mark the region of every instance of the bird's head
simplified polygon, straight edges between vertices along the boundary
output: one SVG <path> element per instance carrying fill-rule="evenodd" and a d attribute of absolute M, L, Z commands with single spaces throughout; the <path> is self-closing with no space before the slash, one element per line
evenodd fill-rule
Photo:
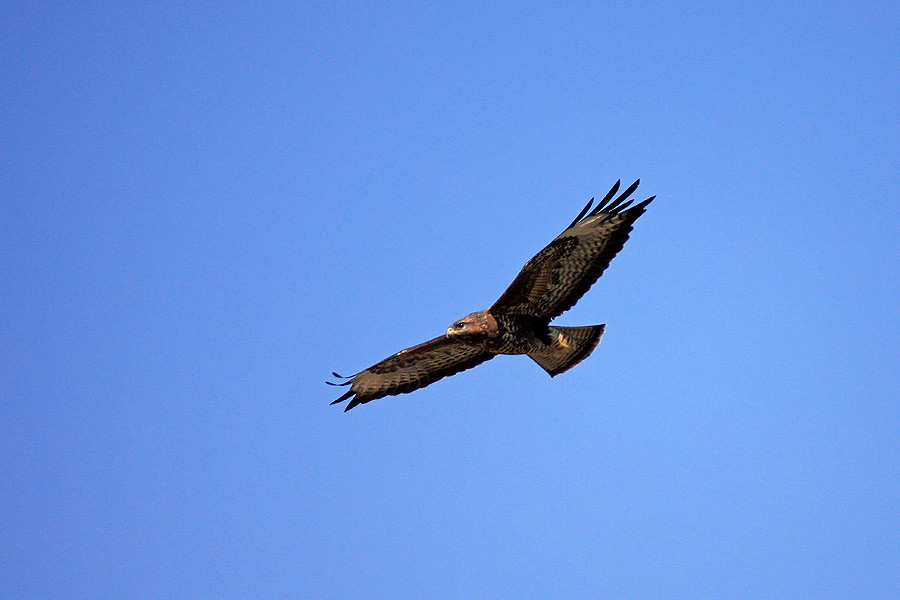
<path fill-rule="evenodd" d="M 447 330 L 447 336 L 479 336 L 494 337 L 498 335 L 499 331 L 496 319 L 486 310 L 469 314 L 453 323 Z"/>

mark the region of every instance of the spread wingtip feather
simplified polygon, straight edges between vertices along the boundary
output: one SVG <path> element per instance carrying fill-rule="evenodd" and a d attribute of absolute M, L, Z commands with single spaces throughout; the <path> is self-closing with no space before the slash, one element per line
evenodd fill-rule
<path fill-rule="evenodd" d="M 350 390 L 337 399 L 330 403 L 332 405 L 337 404 L 349 398 L 354 395 L 354 391 Z"/>
<path fill-rule="evenodd" d="M 619 233 L 612 248 L 599 255 L 606 262 L 588 272 L 592 279 L 586 284 L 577 289 L 573 300 L 559 303 L 553 314 L 557 315 L 571 307 L 599 276 L 627 239 L 631 224 L 644 212 L 645 207 L 655 199 L 655 195 L 634 205 L 634 199 L 629 199 L 641 182 L 637 179 L 616 197 L 621 185 L 621 180 L 617 180 L 600 202 L 594 205 L 594 198 L 590 199 L 567 229 L 574 227 L 583 221 L 591 221 L 569 237 L 588 235 L 595 225 Z M 352 388 L 331 403 L 333 405 L 350 400 L 344 408 L 344 412 L 369 401 L 384 396 L 410 392 L 443 377 L 474 366 L 493 356 L 483 353 L 476 356 L 463 357 L 464 361 L 453 364 L 450 370 L 445 368 L 431 376 L 421 377 L 417 380 L 378 390 L 359 393 L 365 385 L 357 386 L 357 391 Z M 357 375 L 346 377 L 332 371 L 334 377 L 344 381 L 339 383 L 326 381 L 330 386 L 349 386 L 360 381 Z M 598 330 L 598 334 L 588 350 L 568 367 L 576 365 L 593 350 L 604 330 L 605 324 L 592 328 Z M 432 346 L 436 342 L 446 340 L 446 335 L 403 351 L 399 354 Z M 516 288 L 517 279 L 490 310 L 503 303 L 504 299 Z M 523 272 L 537 259 L 543 256 L 543 251 L 523 267 Z M 562 241 L 568 241 L 565 230 L 561 235 Z M 555 240 L 546 250 L 553 247 L 561 240 Z M 547 370 L 551 377 L 558 374 Z M 598 219 L 590 219 L 598 215 Z"/>

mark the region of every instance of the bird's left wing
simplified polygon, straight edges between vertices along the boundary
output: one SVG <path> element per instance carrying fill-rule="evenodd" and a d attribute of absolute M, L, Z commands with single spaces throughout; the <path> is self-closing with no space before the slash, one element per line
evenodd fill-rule
<path fill-rule="evenodd" d="M 345 411 L 363 403 L 389 395 L 407 393 L 428 385 L 440 379 L 474 367 L 492 358 L 493 354 L 474 346 L 463 343 L 444 335 L 413 347 L 405 349 L 347 379 L 344 383 L 338 384 L 327 382 L 332 385 L 351 385 L 350 389 L 331 404 L 335 404 L 350 399 Z M 336 377 L 342 377 L 334 373 Z"/>
<path fill-rule="evenodd" d="M 634 223 L 654 197 L 649 198 L 630 208 L 632 201 L 627 199 L 637 188 L 639 181 L 635 182 L 613 200 L 620 183 L 616 183 L 601 202 L 589 213 L 593 200 L 585 207 L 568 228 L 527 263 L 513 282 L 489 310 L 493 314 L 528 315 L 543 319 L 552 319 L 572 307 L 585 292 L 593 285 L 623 246 L 628 237 Z"/>

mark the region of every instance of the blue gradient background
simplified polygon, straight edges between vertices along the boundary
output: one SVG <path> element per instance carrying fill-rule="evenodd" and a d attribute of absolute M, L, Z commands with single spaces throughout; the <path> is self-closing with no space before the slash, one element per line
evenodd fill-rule
<path fill-rule="evenodd" d="M 0 284 L 0 591 L 4 598 L 898 598 L 900 589 L 900 4 L 890 3 L 407 3 L 90 3 L 54 6 L 13 2 L 0 9 Z M 350 373 L 440 333 L 457 317 L 492 304 L 526 261 L 565 226 L 589 198 L 640 177 L 639 196 L 659 195 L 606 275 L 560 324 L 610 324 L 600 348 L 578 368 L 553 380 L 528 359 L 506 356 L 410 395 L 379 400 L 343 414 L 323 381 L 332 370 Z"/>

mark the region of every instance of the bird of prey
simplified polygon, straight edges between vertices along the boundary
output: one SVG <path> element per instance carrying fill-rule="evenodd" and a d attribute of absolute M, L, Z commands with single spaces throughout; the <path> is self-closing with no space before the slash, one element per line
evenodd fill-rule
<path fill-rule="evenodd" d="M 553 377 L 568 370 L 582 361 L 597 347 L 606 324 L 578 327 L 550 326 L 552 320 L 573 306 L 601 275 L 625 243 L 635 221 L 655 197 L 651 197 L 629 208 L 633 201 L 628 199 L 638 186 L 639 179 L 613 199 L 620 186 L 619 180 L 592 211 L 593 198 L 564 231 L 525 265 L 509 287 L 491 307 L 468 315 L 454 322 L 442 336 L 401 351 L 350 377 L 334 376 L 347 381 L 327 384 L 351 387 L 332 404 L 350 400 L 344 411 L 381 397 L 411 392 L 443 378 L 474 367 L 500 354 L 526 354 Z"/>

